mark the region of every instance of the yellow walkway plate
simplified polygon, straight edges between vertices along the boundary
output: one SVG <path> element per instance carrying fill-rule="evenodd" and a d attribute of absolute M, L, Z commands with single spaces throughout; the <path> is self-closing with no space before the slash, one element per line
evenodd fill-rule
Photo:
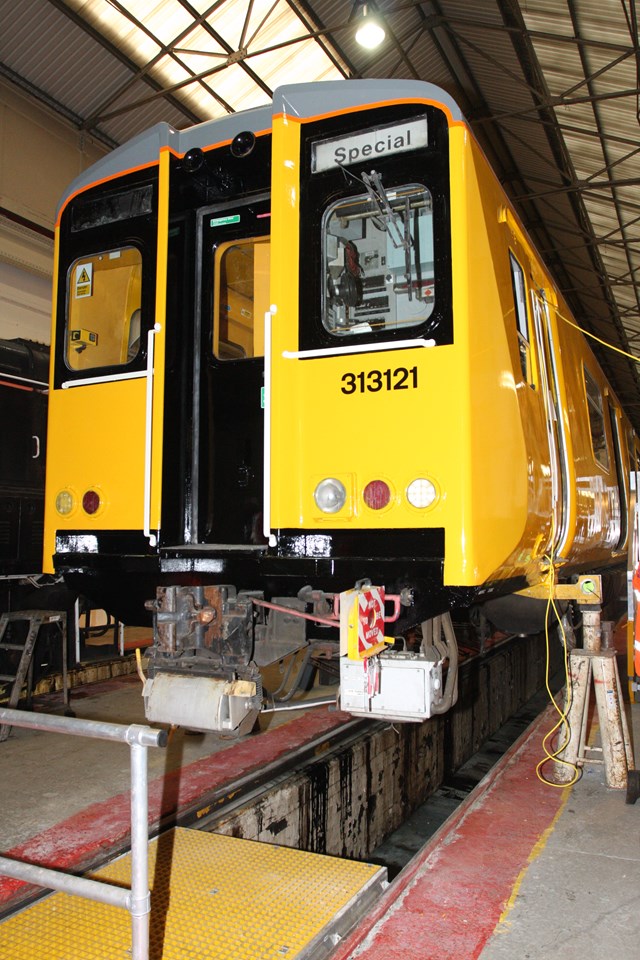
<path fill-rule="evenodd" d="M 183 828 L 171 831 L 150 844 L 149 862 L 151 895 L 150 960 L 297 960 L 328 952 L 328 935 L 344 932 L 371 904 L 386 877 L 386 870 L 376 866 Z M 0 960 L 131 960 L 131 919 L 127 911 L 60 893 L 53 893 L 0 924 Z M 91 875 L 129 886 L 130 880 L 130 859 L 129 854 Z"/>

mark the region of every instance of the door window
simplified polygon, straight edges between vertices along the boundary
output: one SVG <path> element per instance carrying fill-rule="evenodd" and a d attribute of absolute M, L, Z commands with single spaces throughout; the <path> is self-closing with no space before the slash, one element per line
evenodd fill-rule
<path fill-rule="evenodd" d="M 73 262 L 68 273 L 67 300 L 67 322 L 65 356 L 68 367 L 75 371 L 125 365 L 137 357 L 140 347 L 141 314 L 142 256 L 137 247 L 127 246 L 80 258 Z"/>
<path fill-rule="evenodd" d="M 514 297 L 515 315 L 518 337 L 520 361 L 523 378 L 527 382 L 531 382 L 530 346 L 527 307 L 527 297 L 524 271 L 514 255 L 510 252 L 510 259 L 513 295 Z"/>
<path fill-rule="evenodd" d="M 592 442 L 593 450 L 596 461 L 605 469 L 609 470 L 609 456 L 607 447 L 604 414 L 604 406 L 602 393 L 597 383 L 585 366 L 584 372 L 588 409 Z"/>
<path fill-rule="evenodd" d="M 214 258 L 215 281 L 214 316 L 214 353 L 219 360 L 233 360 L 264 356 L 264 316 L 269 307 L 269 281 L 270 247 L 268 238 L 261 237 L 230 241 L 216 246 Z"/>

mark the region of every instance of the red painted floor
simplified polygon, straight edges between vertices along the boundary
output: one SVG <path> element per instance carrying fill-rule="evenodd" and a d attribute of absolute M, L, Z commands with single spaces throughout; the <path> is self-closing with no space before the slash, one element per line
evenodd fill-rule
<path fill-rule="evenodd" d="M 562 806 L 567 790 L 545 786 L 536 776 L 535 768 L 542 756 L 541 739 L 553 722 L 549 711 L 545 711 L 530 732 L 506 754 L 454 816 L 414 859 L 389 889 L 372 913 L 332 956 L 332 960 L 346 960 L 357 957 L 363 960 L 475 960 L 492 934 L 511 895 L 516 882 L 533 851 L 552 825 Z"/>

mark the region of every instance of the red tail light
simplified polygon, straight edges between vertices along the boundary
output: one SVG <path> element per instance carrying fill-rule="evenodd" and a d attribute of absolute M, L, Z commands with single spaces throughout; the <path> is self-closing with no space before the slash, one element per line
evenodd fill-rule
<path fill-rule="evenodd" d="M 387 506 L 391 498 L 391 492 L 387 483 L 381 480 L 373 480 L 366 485 L 363 492 L 363 498 L 368 507 L 375 510 L 382 509 Z"/>
<path fill-rule="evenodd" d="M 94 490 L 89 490 L 83 495 L 82 502 L 83 509 L 87 514 L 91 515 L 96 513 L 100 506 L 100 495 Z"/>

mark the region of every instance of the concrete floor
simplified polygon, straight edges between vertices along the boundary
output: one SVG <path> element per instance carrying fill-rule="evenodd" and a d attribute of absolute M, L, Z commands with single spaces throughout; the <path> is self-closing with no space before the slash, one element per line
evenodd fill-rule
<path fill-rule="evenodd" d="M 127 791 L 130 785 L 129 750 L 126 745 L 102 740 L 88 740 L 64 735 L 14 727 L 8 740 L 0 744 L 0 807 L 3 811 L 0 829 L 0 849 L 7 851 L 55 824 L 84 810 L 92 804 Z M 77 718 L 128 724 L 145 723 L 140 681 L 137 676 L 127 676 L 73 691 L 71 705 Z M 166 749 L 151 749 L 147 752 L 149 781 L 180 767 L 228 747 L 231 743 L 211 734 L 190 735 L 177 729 Z M 37 707 L 46 711 L 55 704 L 56 697 L 39 697 Z"/>
<path fill-rule="evenodd" d="M 587 766 L 579 782 L 572 787 L 558 819 L 541 847 L 533 851 L 531 862 L 525 866 L 518 887 L 493 934 L 480 954 L 481 960 L 546 960 L 553 955 L 568 960 L 600 960 L 603 956 L 622 960 L 636 960 L 640 954 L 640 799 L 633 805 L 625 804 L 625 792 L 606 787 L 602 766 Z M 636 766 L 640 766 L 640 706 L 639 702 L 630 708 L 635 748 Z"/>
<path fill-rule="evenodd" d="M 8 740 L 0 744 L 0 855 L 96 804 L 128 792 L 130 785 L 129 750 L 126 744 L 77 737 L 13 727 Z M 141 682 L 136 673 L 75 688 L 71 691 L 71 707 L 76 717 L 122 724 L 146 724 Z M 177 728 L 171 732 L 169 744 L 166 749 L 148 749 L 147 754 L 149 782 L 161 780 L 173 772 L 232 748 L 238 742 L 213 733 L 196 733 Z M 284 712 L 262 714 L 258 721 L 259 732 L 266 732 L 296 720 L 302 712 Z M 35 698 L 34 710 L 63 714 L 62 694 L 46 694 Z M 305 696 L 317 698 L 335 696 L 335 687 L 317 685 Z M 282 668 L 275 664 L 267 675 L 271 689 L 275 689 L 282 678 Z"/>

